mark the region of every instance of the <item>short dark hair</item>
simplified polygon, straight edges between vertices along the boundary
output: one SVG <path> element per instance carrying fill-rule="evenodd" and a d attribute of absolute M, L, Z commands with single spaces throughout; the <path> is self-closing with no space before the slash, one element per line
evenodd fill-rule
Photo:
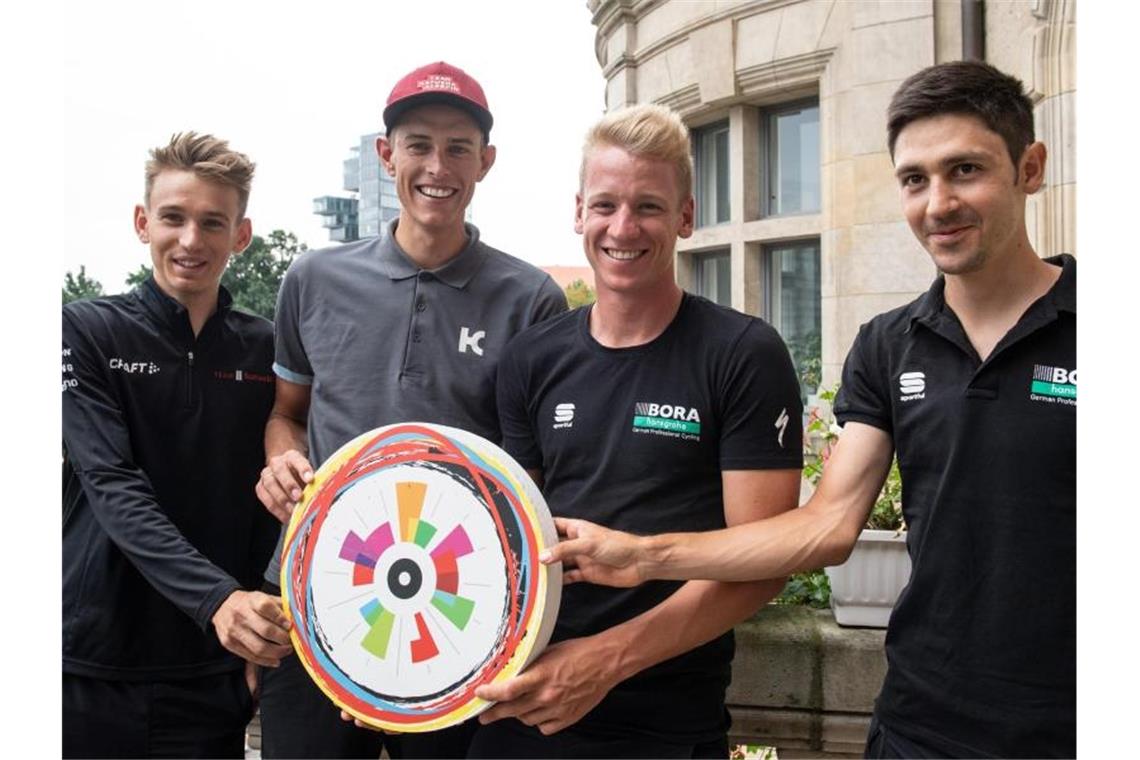
<path fill-rule="evenodd" d="M 1032 103 L 1025 92 L 1021 81 L 985 63 L 976 61 L 954 61 L 928 67 L 906 79 L 894 94 L 888 109 L 888 145 L 892 160 L 897 139 L 904 127 L 915 120 L 945 114 L 963 114 L 977 117 L 991 130 L 1003 138 L 1012 161 L 1016 167 L 1026 147 L 1035 141 Z"/>

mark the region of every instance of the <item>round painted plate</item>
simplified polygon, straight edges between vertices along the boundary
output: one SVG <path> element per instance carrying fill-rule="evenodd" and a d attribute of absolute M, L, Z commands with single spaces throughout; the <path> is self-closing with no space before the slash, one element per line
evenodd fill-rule
<path fill-rule="evenodd" d="M 496 445 L 464 430 L 426 423 L 404 423 L 371 430 L 344 445 L 317 471 L 288 527 L 282 563 L 281 588 L 295 651 L 314 681 L 334 703 L 369 726 L 405 732 L 436 730 L 462 722 L 491 705 L 473 695 L 476 686 L 511 678 L 537 657 L 550 639 L 561 598 L 561 568 L 539 563 L 539 552 L 557 541 L 554 524 L 541 493 L 520 465 Z"/>

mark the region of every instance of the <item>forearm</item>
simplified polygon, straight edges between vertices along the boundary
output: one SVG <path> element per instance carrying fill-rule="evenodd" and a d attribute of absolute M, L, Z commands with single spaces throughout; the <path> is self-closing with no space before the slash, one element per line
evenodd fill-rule
<path fill-rule="evenodd" d="M 640 574 L 646 579 L 671 579 L 704 578 L 723 581 L 742 581 L 760 578 L 783 578 L 791 574 L 845 562 L 858 535 L 859 526 L 846 517 L 845 506 L 813 499 L 804 506 L 768 519 L 743 524 L 721 530 L 697 533 L 675 533 L 639 538 Z"/>
<path fill-rule="evenodd" d="M 649 667 L 693 649 L 717 637 L 752 615 L 779 592 L 785 582 L 781 579 L 744 583 L 723 583 L 711 581 L 690 581 L 662 603 L 640 615 L 594 636 L 592 644 L 611 654 L 615 669 L 614 683 L 622 681 Z"/>
<path fill-rule="evenodd" d="M 275 408 L 271 413 L 266 425 L 264 440 L 266 460 L 290 450 L 296 450 L 308 457 L 307 428 L 306 422 L 285 414 Z"/>

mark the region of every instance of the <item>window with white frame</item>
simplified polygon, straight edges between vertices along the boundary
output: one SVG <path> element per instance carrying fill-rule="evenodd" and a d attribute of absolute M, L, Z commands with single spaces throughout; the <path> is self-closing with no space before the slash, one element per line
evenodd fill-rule
<path fill-rule="evenodd" d="M 769 244 L 762 247 L 762 276 L 764 284 L 764 317 L 780 334 L 789 348 L 801 384 L 801 393 L 804 398 L 817 392 L 821 381 L 821 299 L 820 246 L 818 238 Z"/>
<path fill-rule="evenodd" d="M 730 249 L 719 250 L 692 254 L 694 292 L 718 304 L 731 307 Z"/>
<path fill-rule="evenodd" d="M 820 211 L 820 123 L 818 102 L 812 101 L 771 109 L 765 112 L 763 122 L 765 166 L 762 176 L 765 215 L 774 216 L 813 213 Z"/>
<path fill-rule="evenodd" d="M 708 226 L 726 222 L 730 219 L 729 129 L 727 121 L 692 131 L 695 169 L 696 227 Z"/>

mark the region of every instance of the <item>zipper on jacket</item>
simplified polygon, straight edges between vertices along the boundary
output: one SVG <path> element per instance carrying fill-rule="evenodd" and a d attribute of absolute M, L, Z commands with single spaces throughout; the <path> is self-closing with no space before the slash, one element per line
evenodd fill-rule
<path fill-rule="evenodd" d="M 193 405 L 193 375 L 194 355 L 193 351 L 188 351 L 187 356 L 187 387 L 186 404 L 188 408 Z"/>

